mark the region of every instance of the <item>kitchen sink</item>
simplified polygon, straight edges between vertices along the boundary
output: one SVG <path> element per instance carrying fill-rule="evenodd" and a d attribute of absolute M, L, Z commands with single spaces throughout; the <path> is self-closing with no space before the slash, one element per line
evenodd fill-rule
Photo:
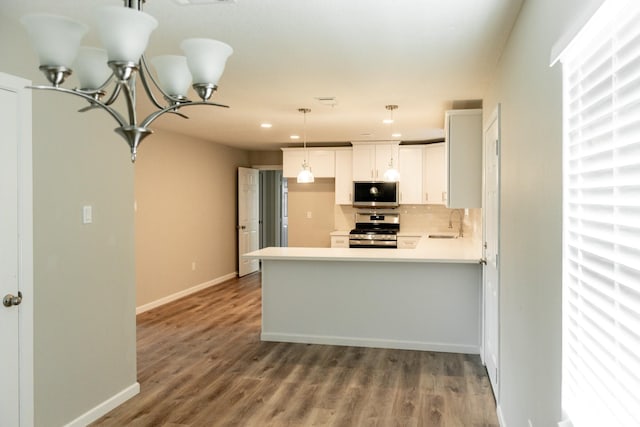
<path fill-rule="evenodd" d="M 458 238 L 458 236 L 451 234 L 432 234 L 428 235 L 428 238 L 443 239 L 454 239 Z"/>

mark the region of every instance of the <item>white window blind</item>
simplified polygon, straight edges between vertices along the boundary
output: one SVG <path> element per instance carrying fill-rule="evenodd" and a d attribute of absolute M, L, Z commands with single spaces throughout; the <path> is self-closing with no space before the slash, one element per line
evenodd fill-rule
<path fill-rule="evenodd" d="M 560 57 L 563 67 L 564 141 L 563 354 L 562 402 L 563 411 L 575 427 L 599 426 L 640 427 L 640 2 L 629 0 L 607 0 Z"/>

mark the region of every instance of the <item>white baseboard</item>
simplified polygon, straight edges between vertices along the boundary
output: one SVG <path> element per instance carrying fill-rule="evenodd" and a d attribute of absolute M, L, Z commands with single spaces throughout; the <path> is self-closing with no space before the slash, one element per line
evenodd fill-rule
<path fill-rule="evenodd" d="M 86 412 L 66 425 L 65 427 L 84 427 L 106 414 L 115 408 L 139 393 L 140 389 L 140 384 L 136 382 L 105 401 Z"/>
<path fill-rule="evenodd" d="M 171 302 L 191 294 L 226 281 L 237 277 L 237 272 L 233 272 L 228 274 L 195 286 L 164 297 L 146 304 L 140 306 L 136 308 L 136 315 Z"/>
<path fill-rule="evenodd" d="M 262 341 L 288 342 L 314 344 L 334 345 L 396 349 L 460 353 L 469 354 L 479 354 L 479 347 L 471 345 L 428 342 L 420 342 L 382 339 L 367 339 L 355 337 L 347 337 L 293 334 L 284 333 L 262 332 L 261 337 Z"/>

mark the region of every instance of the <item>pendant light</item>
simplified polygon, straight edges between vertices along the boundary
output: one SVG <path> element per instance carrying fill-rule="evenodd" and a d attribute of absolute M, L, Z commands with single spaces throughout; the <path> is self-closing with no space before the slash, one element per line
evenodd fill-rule
<path fill-rule="evenodd" d="M 303 128 L 303 139 L 304 157 L 301 169 L 297 177 L 297 183 L 314 183 L 314 177 L 308 162 L 308 152 L 306 146 L 306 114 L 312 111 L 308 108 L 299 108 L 298 111 L 303 113 L 304 117 Z"/>
<path fill-rule="evenodd" d="M 399 181 L 400 175 L 398 170 L 394 166 L 393 145 L 391 151 L 391 155 L 388 168 L 385 172 L 383 176 L 383 180 L 387 182 L 395 182 Z M 385 122 L 390 124 L 391 136 L 393 136 L 393 111 L 399 107 L 396 105 L 386 105 L 385 107 L 390 113 L 390 118 L 387 120 Z"/>

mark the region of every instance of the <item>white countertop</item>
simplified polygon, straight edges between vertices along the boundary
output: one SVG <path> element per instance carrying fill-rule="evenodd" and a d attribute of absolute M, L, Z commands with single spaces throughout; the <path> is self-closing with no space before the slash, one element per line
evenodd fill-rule
<path fill-rule="evenodd" d="M 242 256 L 249 258 L 268 260 L 288 260 L 329 261 L 357 261 L 380 262 L 417 262 L 440 263 L 478 263 L 482 257 L 481 242 L 468 238 L 446 239 L 434 239 L 423 236 L 415 249 L 356 248 L 313 248 L 291 247 L 271 247 L 248 253 Z M 407 235 L 416 235 L 416 233 L 408 233 Z"/>

